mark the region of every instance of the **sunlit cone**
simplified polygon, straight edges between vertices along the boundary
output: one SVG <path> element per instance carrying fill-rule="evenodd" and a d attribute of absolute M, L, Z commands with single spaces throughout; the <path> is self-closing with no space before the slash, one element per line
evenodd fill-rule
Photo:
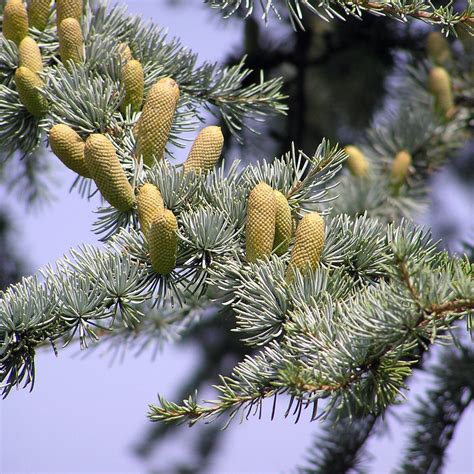
<path fill-rule="evenodd" d="M 21 0 L 9 0 L 6 4 L 3 13 L 3 18 L 2 31 L 5 38 L 19 44 L 24 37 L 28 35 L 28 15 L 25 6 Z"/>
<path fill-rule="evenodd" d="M 409 152 L 405 150 L 402 150 L 397 153 L 392 163 L 391 172 L 391 180 L 393 184 L 401 185 L 405 180 L 409 171 L 412 162 L 412 158 Z"/>
<path fill-rule="evenodd" d="M 451 52 L 449 43 L 445 37 L 440 32 L 434 31 L 428 34 L 426 42 L 426 49 L 429 57 L 435 64 L 442 65 L 449 61 L 451 58 Z"/>
<path fill-rule="evenodd" d="M 65 18 L 60 24 L 58 28 L 59 50 L 61 60 L 66 67 L 68 67 L 68 62 L 72 61 L 75 63 L 82 63 L 84 56 L 84 48 L 83 37 L 81 27 L 77 20 L 73 18 Z"/>
<path fill-rule="evenodd" d="M 131 105 L 132 111 L 136 112 L 140 111 L 143 102 L 144 84 L 144 74 L 142 66 L 140 62 L 132 59 L 125 64 L 122 68 L 122 80 L 125 90 L 125 95 L 120 107 L 122 114 L 124 114 L 128 105 Z"/>
<path fill-rule="evenodd" d="M 293 225 L 291 211 L 290 207 L 286 198 L 280 191 L 274 190 L 276 205 L 276 218 L 275 233 L 273 247 L 274 250 L 277 255 L 283 255 L 288 250 L 292 235 L 292 229 Z"/>
<path fill-rule="evenodd" d="M 77 133 L 69 126 L 62 124 L 57 124 L 50 129 L 49 134 L 49 143 L 54 154 L 62 161 L 64 165 L 78 174 L 87 178 L 91 177 L 90 173 L 85 161 L 84 154 L 85 143 Z"/>
<path fill-rule="evenodd" d="M 154 219 L 150 227 L 148 234 L 148 238 L 150 257 L 153 268 L 155 272 L 161 275 L 169 275 L 176 266 L 177 242 L 177 220 L 173 213 L 169 210 L 164 210 L 164 212 Z"/>
<path fill-rule="evenodd" d="M 297 228 L 295 242 L 291 255 L 290 262 L 286 275 L 287 281 L 292 281 L 294 277 L 294 273 L 295 269 L 299 269 L 303 273 L 306 271 L 316 269 L 319 263 L 321 254 L 324 247 L 325 237 L 325 225 L 322 216 L 315 211 L 304 216 Z"/>
<path fill-rule="evenodd" d="M 367 173 L 369 168 L 369 164 L 366 158 L 360 149 L 351 145 L 347 145 L 344 149 L 348 157 L 346 161 L 347 166 L 349 170 L 354 176 L 361 177 L 365 176 Z"/>
<path fill-rule="evenodd" d="M 248 262 L 252 263 L 259 259 L 272 253 L 274 239 L 275 235 L 276 215 L 276 211 L 277 207 L 275 195 L 272 188 L 267 184 L 262 182 L 255 186 L 251 192 L 248 199 L 246 223 L 246 257 Z"/>
<path fill-rule="evenodd" d="M 46 28 L 49 18 L 50 14 L 51 0 L 31 0 L 28 6 L 28 17 L 30 26 L 42 31 Z"/>
<path fill-rule="evenodd" d="M 112 143 L 103 134 L 92 134 L 87 138 L 84 153 L 84 157 L 91 176 L 94 180 L 103 196 L 112 206 L 121 211 L 126 212 L 133 206 L 135 200 L 133 190 L 119 161 Z"/>
<path fill-rule="evenodd" d="M 428 81 L 428 90 L 434 95 L 436 108 L 444 115 L 445 115 L 453 108 L 454 104 L 451 83 L 451 79 L 449 74 L 443 67 L 435 67 L 429 72 Z"/>
<path fill-rule="evenodd" d="M 26 67 L 35 73 L 43 71 L 43 67 L 41 53 L 38 45 L 34 39 L 28 36 L 20 42 L 18 50 L 19 60 L 19 65 Z"/>
<path fill-rule="evenodd" d="M 137 154 L 142 156 L 145 164 L 151 166 L 155 160 L 160 160 L 164 158 L 165 146 L 167 142 L 179 98 L 179 88 L 176 82 L 170 78 L 163 78 L 154 84 L 148 93 L 139 121 L 136 127 L 137 139 Z"/>
<path fill-rule="evenodd" d="M 46 113 L 48 104 L 46 99 L 41 94 L 38 89 L 43 87 L 43 82 L 37 74 L 25 67 L 21 66 L 15 71 L 15 82 L 17 91 L 21 101 L 29 112 L 34 116 L 38 118 L 42 117 Z"/>
<path fill-rule="evenodd" d="M 75 18 L 80 24 L 82 19 L 83 7 L 83 0 L 56 0 L 57 18 L 57 25 L 60 25 L 64 19 L 69 18 Z"/>
<path fill-rule="evenodd" d="M 184 166 L 185 171 L 208 172 L 213 169 L 220 157 L 224 142 L 224 138 L 221 131 L 221 128 L 217 126 L 210 126 L 201 130 L 194 142 Z"/>
<path fill-rule="evenodd" d="M 133 59 L 133 56 L 130 48 L 128 44 L 126 43 L 120 43 L 118 47 L 118 51 L 122 61 L 123 62 L 125 63 Z"/>
<path fill-rule="evenodd" d="M 164 212 L 164 203 L 160 192 L 157 187 L 150 183 L 145 183 L 139 190 L 137 201 L 138 215 L 141 231 L 147 239 L 147 234 L 152 222 Z"/>

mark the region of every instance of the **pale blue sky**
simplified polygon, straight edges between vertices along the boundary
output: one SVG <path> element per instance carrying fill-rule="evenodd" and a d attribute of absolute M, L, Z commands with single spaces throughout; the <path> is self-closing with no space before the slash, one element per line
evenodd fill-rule
<path fill-rule="evenodd" d="M 168 398 L 193 369 L 195 347 L 181 346 L 169 346 L 153 362 L 146 355 L 139 358 L 129 357 L 121 364 L 109 365 L 109 358 L 100 356 L 99 350 L 83 360 L 75 349 L 62 351 L 57 359 L 51 352 L 37 354 L 37 382 L 33 393 L 24 390 L 11 393 L 8 399 L 0 402 L 1 429 L 0 434 L 0 473 L 60 473 L 146 472 L 147 467 L 131 453 L 131 446 L 143 433 L 148 403 L 156 402 L 157 391 Z M 57 162 L 56 173 L 58 185 L 55 191 L 58 198 L 52 205 L 37 213 L 27 213 L 14 196 L 6 196 L 4 190 L 0 192 L 12 211 L 19 233 L 17 241 L 33 271 L 56 260 L 71 248 L 85 242 L 93 243 L 97 240 L 90 230 L 94 219 L 93 210 L 96 204 L 84 201 L 75 193 L 67 194 L 74 175 Z M 317 427 L 304 416 L 297 426 L 289 419 L 278 418 L 269 422 L 271 403 L 266 407 L 264 420 L 252 419 L 241 424 L 233 423 L 226 435 L 226 442 L 210 471 L 214 473 L 271 473 L 288 472 L 301 461 Z M 180 37 L 183 43 L 199 53 L 202 60 L 220 60 L 240 41 L 241 24 L 237 22 L 228 23 L 226 28 L 196 0 L 189 7 L 176 10 L 170 9 L 163 0 L 128 1 L 130 11 L 152 17 L 161 25 L 169 28 L 171 35 Z M 473 409 L 458 427 L 450 452 L 450 459 L 446 472 L 450 474 L 474 472 L 473 450 L 474 446 Z M 392 424 L 391 436 L 370 441 L 375 459 L 372 472 L 379 474 L 389 473 L 399 458 L 406 422 Z M 160 452 L 160 458 L 148 465 L 161 467 L 171 460 L 182 455 L 186 448 L 186 436 L 181 443 Z M 415 383 L 414 393 L 420 393 L 426 386 L 426 379 Z"/>

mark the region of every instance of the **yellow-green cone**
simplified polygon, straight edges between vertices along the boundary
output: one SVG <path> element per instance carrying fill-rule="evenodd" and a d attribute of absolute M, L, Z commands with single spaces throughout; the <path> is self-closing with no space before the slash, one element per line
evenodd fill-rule
<path fill-rule="evenodd" d="M 42 117 L 46 113 L 48 104 L 46 99 L 41 94 L 38 89 L 43 87 L 43 82 L 38 75 L 29 69 L 22 66 L 17 69 L 15 73 L 15 82 L 17 91 L 21 101 L 29 112 L 34 116 L 38 118 Z"/>
<path fill-rule="evenodd" d="M 290 263 L 288 268 L 286 277 L 287 281 L 292 281 L 294 277 L 294 273 L 295 269 L 299 269 L 303 273 L 306 271 L 316 269 L 319 263 L 321 254 L 324 247 L 325 237 L 325 225 L 322 216 L 315 211 L 304 216 L 297 227 L 295 243 L 291 254 Z"/>
<path fill-rule="evenodd" d="M 150 228 L 152 222 L 164 212 L 164 203 L 160 192 L 157 187 L 150 183 L 146 183 L 140 188 L 137 199 L 138 219 L 139 217 L 140 228 L 146 239 L 147 239 L 147 234 Z"/>
<path fill-rule="evenodd" d="M 87 138 L 84 152 L 84 157 L 91 176 L 94 180 L 103 196 L 111 205 L 121 211 L 126 212 L 133 206 L 135 199 L 132 187 L 128 181 L 125 173 L 116 154 L 113 144 L 103 134 L 92 134 Z"/>
<path fill-rule="evenodd" d="M 292 229 L 293 225 L 291 211 L 290 207 L 286 198 L 280 191 L 274 190 L 276 206 L 276 218 L 275 233 L 273 247 L 274 250 L 277 255 L 283 255 L 288 250 L 292 235 Z"/>
<path fill-rule="evenodd" d="M 91 176 L 85 161 L 84 154 L 85 143 L 77 133 L 69 126 L 62 124 L 57 124 L 50 129 L 49 134 L 49 143 L 53 152 L 63 163 L 67 167 L 83 177 L 90 178 Z"/>
<path fill-rule="evenodd" d="M 50 13 L 51 0 L 31 0 L 28 6 L 28 17 L 30 26 L 42 31 L 46 28 L 49 19 Z"/>
<path fill-rule="evenodd" d="M 275 234 L 276 216 L 276 209 L 277 207 L 275 195 L 272 188 L 267 184 L 262 182 L 255 186 L 251 192 L 248 199 L 246 223 L 246 257 L 248 262 L 252 263 L 261 258 L 270 255 L 272 252 Z"/>
<path fill-rule="evenodd" d="M 451 79 L 448 72 L 443 67 L 435 67 L 429 72 L 428 81 L 428 90 L 434 95 L 436 108 L 444 115 L 445 115 L 453 108 L 454 104 L 451 85 Z"/>
<path fill-rule="evenodd" d="M 348 156 L 346 162 L 347 166 L 352 175 L 359 177 L 364 177 L 367 173 L 369 168 L 369 164 L 366 158 L 360 149 L 351 145 L 349 145 L 343 148 Z"/>
<path fill-rule="evenodd" d="M 120 43 L 118 46 L 118 52 L 120 56 L 123 63 L 125 63 L 133 59 L 132 53 L 130 47 L 125 43 Z"/>
<path fill-rule="evenodd" d="M 149 252 L 152 266 L 156 273 L 163 275 L 169 275 L 176 266 L 177 242 L 177 220 L 173 213 L 169 210 L 164 210 L 164 212 L 154 219 L 150 227 L 148 234 Z"/>
<path fill-rule="evenodd" d="M 19 65 L 26 67 L 32 71 L 36 73 L 43 71 L 43 67 L 41 53 L 38 45 L 34 39 L 28 36 L 20 42 L 18 50 L 19 60 Z"/>
<path fill-rule="evenodd" d="M 224 140 L 220 127 L 216 126 L 210 126 L 201 130 L 194 142 L 184 166 L 185 171 L 208 172 L 212 170 L 219 159 L 223 148 Z"/>
<path fill-rule="evenodd" d="M 449 43 L 443 34 L 437 31 L 433 31 L 428 34 L 426 42 L 426 48 L 428 55 L 433 62 L 438 65 L 443 65 L 451 59 L 451 52 Z"/>
<path fill-rule="evenodd" d="M 143 109 L 142 113 L 136 127 L 137 135 L 137 152 L 138 156 L 142 156 L 144 162 L 147 166 L 151 166 L 155 160 L 158 161 L 163 159 L 166 145 L 179 98 L 179 88 L 176 82 L 170 78 L 163 78 L 154 84 L 148 93 Z"/>
<path fill-rule="evenodd" d="M 28 35 L 28 17 L 26 9 L 22 1 L 20 0 L 9 0 L 6 4 L 3 13 L 3 18 L 2 31 L 5 38 L 14 42 L 18 45 L 24 37 Z"/>
<path fill-rule="evenodd" d="M 127 62 L 122 68 L 122 80 L 125 90 L 125 95 L 120 107 L 122 114 L 124 114 L 128 105 L 131 105 L 132 111 L 136 112 L 140 111 L 143 102 L 144 84 L 144 75 L 143 68 L 140 62 L 132 59 Z"/>
<path fill-rule="evenodd" d="M 56 0 L 57 18 L 57 25 L 60 25 L 64 19 L 69 18 L 75 18 L 80 24 L 82 19 L 83 7 L 83 0 Z"/>
<path fill-rule="evenodd" d="M 402 150 L 397 153 L 392 163 L 391 172 L 391 182 L 397 185 L 401 185 L 405 180 L 412 162 L 412 158 L 409 152 L 405 150 Z"/>
<path fill-rule="evenodd" d="M 61 60 L 66 67 L 68 67 L 68 62 L 72 61 L 75 63 L 82 63 L 84 56 L 84 47 L 82 31 L 79 22 L 73 18 L 65 18 L 60 24 L 58 28 L 59 52 Z"/>

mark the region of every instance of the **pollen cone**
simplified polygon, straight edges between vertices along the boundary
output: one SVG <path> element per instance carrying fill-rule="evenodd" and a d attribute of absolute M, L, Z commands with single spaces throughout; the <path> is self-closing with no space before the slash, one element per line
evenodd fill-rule
<path fill-rule="evenodd" d="M 148 234 L 149 249 L 152 266 L 156 273 L 163 275 L 169 275 L 176 266 L 177 242 L 177 220 L 173 213 L 169 210 L 165 210 L 162 214 L 155 218 L 151 224 Z"/>
<path fill-rule="evenodd" d="M 444 116 L 451 110 L 454 105 L 451 84 L 451 79 L 448 72 L 443 67 L 435 67 L 430 72 L 428 78 L 428 86 L 429 90 L 433 95 L 435 99 L 435 106 Z"/>
<path fill-rule="evenodd" d="M 267 184 L 262 182 L 255 186 L 250 193 L 248 200 L 246 226 L 246 257 L 248 262 L 252 263 L 265 256 L 269 256 L 272 252 L 275 234 L 276 216 L 277 205 L 275 195 L 272 188 Z"/>
<path fill-rule="evenodd" d="M 132 59 L 127 62 L 122 68 L 122 80 L 125 90 L 125 95 L 120 107 L 122 114 L 125 114 L 126 109 L 130 104 L 132 111 L 136 112 L 140 111 L 143 102 L 144 84 L 144 74 L 142 66 L 140 62 Z"/>
<path fill-rule="evenodd" d="M 60 25 L 64 19 L 69 18 L 74 18 L 80 23 L 82 18 L 83 8 L 83 0 L 56 0 L 57 18 L 57 25 Z"/>
<path fill-rule="evenodd" d="M 222 151 L 224 140 L 220 127 L 216 126 L 210 126 L 201 130 L 194 142 L 188 157 L 184 165 L 185 171 L 204 172 L 208 172 L 212 170 L 218 161 Z"/>
<path fill-rule="evenodd" d="M 280 191 L 274 190 L 276 206 L 276 219 L 275 234 L 273 248 L 277 255 L 283 255 L 288 250 L 292 235 L 292 227 L 293 227 L 291 211 L 290 207 L 286 198 Z"/>
<path fill-rule="evenodd" d="M 77 20 L 73 18 L 65 18 L 60 24 L 58 28 L 59 50 L 61 60 L 66 67 L 68 67 L 68 62 L 71 61 L 75 63 L 82 63 L 84 56 L 84 48 L 83 37 L 81 27 Z"/>
<path fill-rule="evenodd" d="M 443 34 L 437 31 L 433 31 L 428 34 L 426 42 L 426 49 L 428 54 L 430 58 L 435 64 L 442 65 L 449 61 L 451 58 L 451 52 L 449 43 Z"/>
<path fill-rule="evenodd" d="M 43 87 L 43 82 L 38 75 L 26 67 L 22 66 L 15 71 L 15 83 L 21 101 L 29 112 L 35 117 L 40 118 L 47 112 L 47 101 L 41 94 L 38 89 Z"/>
<path fill-rule="evenodd" d="M 26 67 L 35 73 L 42 72 L 43 68 L 41 53 L 38 45 L 34 39 L 28 36 L 27 36 L 20 42 L 18 51 L 19 57 L 19 65 Z"/>
<path fill-rule="evenodd" d="M 412 162 L 412 158 L 409 152 L 405 150 L 402 150 L 397 153 L 392 163 L 391 172 L 391 181 L 397 185 L 401 185 L 405 180 L 409 171 Z"/>
<path fill-rule="evenodd" d="M 148 93 L 145 102 L 142 113 L 136 127 L 137 133 L 137 154 L 142 156 L 144 163 L 148 166 L 152 166 L 153 162 L 163 159 L 166 145 L 179 98 L 179 89 L 177 84 L 172 78 L 163 78 L 154 84 Z"/>
<path fill-rule="evenodd" d="M 21 0 L 9 0 L 6 4 L 3 11 L 3 18 L 2 31 L 5 38 L 14 42 L 18 45 L 24 37 L 28 35 L 28 18 L 26 8 Z"/>
<path fill-rule="evenodd" d="M 290 263 L 288 268 L 286 277 L 287 281 L 292 281 L 294 277 L 294 273 L 295 269 L 299 269 L 303 273 L 309 270 L 313 270 L 317 268 L 324 245 L 325 239 L 324 231 L 325 227 L 324 221 L 320 214 L 315 211 L 304 216 L 297 228 L 295 242 L 291 255 Z"/>
<path fill-rule="evenodd" d="M 77 133 L 69 126 L 62 124 L 57 124 L 50 129 L 49 134 L 49 143 L 53 152 L 63 163 L 67 167 L 83 177 L 90 178 L 91 176 L 85 161 L 84 154 L 85 143 Z"/>
<path fill-rule="evenodd" d="M 351 145 L 347 145 L 344 149 L 348 157 L 346 161 L 347 166 L 353 176 L 362 177 L 367 174 L 369 167 L 369 163 L 360 149 Z"/>
<path fill-rule="evenodd" d="M 137 200 L 138 216 L 141 230 L 147 240 L 147 234 L 150 228 L 152 222 L 164 212 L 164 203 L 160 192 L 157 187 L 150 183 L 145 183 L 139 190 Z"/>
<path fill-rule="evenodd" d="M 106 201 L 119 210 L 125 212 L 129 210 L 133 205 L 135 201 L 133 190 L 129 182 L 117 156 L 113 145 L 103 134 L 93 134 L 88 137 L 86 141 L 84 157 L 91 176 L 96 183 L 98 188 Z"/>
<path fill-rule="evenodd" d="M 28 17 L 30 26 L 42 31 L 46 28 L 49 19 L 50 13 L 51 0 L 31 0 L 28 6 Z"/>

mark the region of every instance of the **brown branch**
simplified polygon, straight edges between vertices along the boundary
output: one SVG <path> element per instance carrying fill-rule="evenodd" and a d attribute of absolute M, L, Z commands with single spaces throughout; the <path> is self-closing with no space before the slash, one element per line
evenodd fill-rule
<path fill-rule="evenodd" d="M 390 16 L 402 18 L 407 16 L 427 22 L 439 24 L 445 24 L 444 17 L 435 11 L 411 10 L 408 8 L 398 7 L 377 2 L 362 0 L 352 0 L 352 1 L 343 2 L 348 5 L 353 5 L 361 8 L 369 12 L 380 12 Z M 455 21 L 455 23 L 465 23 L 474 26 L 474 16 L 470 15 L 466 12 L 458 17 Z"/>

